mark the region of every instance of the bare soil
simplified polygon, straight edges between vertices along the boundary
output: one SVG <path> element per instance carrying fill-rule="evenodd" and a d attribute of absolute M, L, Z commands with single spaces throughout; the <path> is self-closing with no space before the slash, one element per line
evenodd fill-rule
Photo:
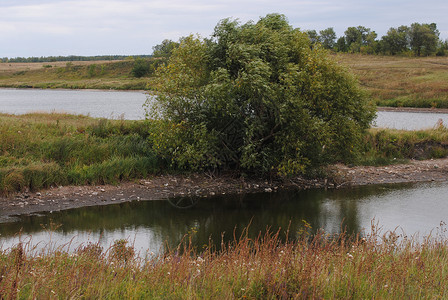
<path fill-rule="evenodd" d="M 401 164 L 378 167 L 364 166 L 349 167 L 344 165 L 335 165 L 330 168 L 331 179 L 310 180 L 298 177 L 285 180 L 274 180 L 270 181 L 239 178 L 228 176 L 211 177 L 204 174 L 184 175 L 163 175 L 131 182 L 124 182 L 116 186 L 111 185 L 97 186 L 61 186 L 38 192 L 26 192 L 0 197 L 0 222 L 8 221 L 10 217 L 17 215 L 62 210 L 81 207 L 103 205 L 131 201 L 164 200 L 175 197 L 208 197 L 220 194 L 232 194 L 258 192 L 274 192 L 279 189 L 338 188 L 347 186 L 437 181 L 448 181 L 448 158 L 434 160 L 412 161 L 406 164 Z"/>

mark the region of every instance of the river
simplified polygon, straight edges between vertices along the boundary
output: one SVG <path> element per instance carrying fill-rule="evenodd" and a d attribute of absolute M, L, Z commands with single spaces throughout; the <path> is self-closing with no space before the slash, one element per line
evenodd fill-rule
<path fill-rule="evenodd" d="M 76 90 L 4 89 L 0 89 L 0 113 L 21 114 L 32 112 L 65 112 L 75 114 L 81 114 L 99 118 L 110 118 L 115 119 L 120 118 L 132 120 L 144 119 L 145 115 L 145 111 L 142 107 L 149 95 L 144 92 L 128 91 Z M 390 128 L 412 130 L 433 128 L 441 118 L 444 124 L 448 124 L 448 114 L 436 113 L 424 113 L 379 111 L 373 126 L 383 128 Z"/>
<path fill-rule="evenodd" d="M 210 237 L 218 248 L 224 232 L 224 241 L 231 240 L 234 234 L 238 237 L 242 234 L 244 228 L 249 227 L 249 236 L 253 237 L 271 227 L 272 232 L 281 228 L 282 236 L 289 226 L 290 238 L 294 238 L 304 225 L 303 220 L 309 223 L 314 230 L 320 228 L 329 233 L 339 233 L 344 226 L 351 233 L 370 234 L 372 221 L 382 229 L 382 233 L 393 231 L 400 235 L 414 236 L 420 242 L 424 236 L 444 237 L 448 218 L 448 183 L 443 183 L 383 185 L 338 189 L 321 189 L 238 195 L 222 195 L 200 200 L 195 207 L 188 209 L 179 209 L 174 207 L 167 201 L 137 201 L 113 205 L 82 208 L 31 216 L 20 216 L 16 222 L 0 224 L 0 244 L 4 250 L 20 241 L 29 242 L 32 236 L 31 245 L 38 245 L 37 249 L 61 247 L 66 250 L 73 249 L 82 243 L 95 242 L 107 249 L 116 239 L 128 239 L 140 253 L 150 252 L 157 253 L 166 245 L 173 247 L 177 246 L 185 235 L 190 235 L 195 246 L 199 248 L 209 244 Z"/>
<path fill-rule="evenodd" d="M 14 114 L 23 114 L 33 112 L 63 112 L 73 114 L 80 114 L 98 118 L 103 118 L 116 119 L 120 118 L 132 120 L 144 119 L 145 115 L 143 107 L 148 95 L 144 92 L 128 91 L 79 90 L 61 90 L 39 89 L 0 89 L 0 112 Z"/>

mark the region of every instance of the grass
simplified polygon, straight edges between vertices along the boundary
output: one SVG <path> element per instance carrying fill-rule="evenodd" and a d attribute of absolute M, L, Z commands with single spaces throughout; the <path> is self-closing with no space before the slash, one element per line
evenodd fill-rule
<path fill-rule="evenodd" d="M 128 90 L 141 90 L 148 89 L 148 78 L 136 78 L 131 75 L 131 71 L 134 63 L 131 59 L 123 61 L 92 61 L 70 62 L 34 63 L 0 63 L 0 87 L 25 88 L 57 88 L 80 89 L 105 89 Z"/>
<path fill-rule="evenodd" d="M 415 57 L 383 56 L 349 54 L 335 54 L 335 59 L 342 64 L 348 66 L 350 70 L 358 76 L 361 84 L 369 93 L 378 106 L 440 108 L 448 108 L 448 57 L 427 57 L 423 58 Z"/>
<path fill-rule="evenodd" d="M 29 114 L 20 116 L 0 114 L 0 193 L 6 194 L 14 191 L 36 190 L 56 185 L 67 184 L 75 185 L 117 183 L 122 180 L 127 180 L 144 177 L 160 171 L 160 163 L 147 139 L 148 124 L 143 121 L 132 121 L 95 119 L 87 117 L 53 113 L 51 114 Z"/>
<path fill-rule="evenodd" d="M 21 244 L 0 252 L 0 293 L 4 299 L 98 298 L 117 299 L 281 299 L 384 299 L 442 299 L 448 297 L 448 244 L 444 238 L 428 238 L 420 244 L 411 238 L 400 236 L 392 232 L 382 235 L 375 229 L 366 237 L 339 235 L 331 237 L 321 232 L 312 237 L 300 235 L 293 241 L 281 241 L 279 232 L 267 234 L 254 239 L 243 236 L 215 251 L 211 247 L 199 252 L 189 246 L 187 236 L 186 242 L 160 256 L 148 255 L 144 258 L 137 256 L 133 247 L 124 240 L 118 240 L 107 250 L 96 244 L 83 245 L 70 253 L 59 249 L 45 250 L 37 253 L 27 245 Z"/>
<path fill-rule="evenodd" d="M 96 119 L 88 117 L 56 113 L 34 113 L 19 116 L 15 115 L 0 114 L 0 194 L 6 194 L 18 191 L 37 190 L 59 185 L 116 184 L 121 181 L 141 178 L 164 171 L 169 171 L 169 164 L 155 154 L 154 147 L 149 137 L 151 122 L 139 121 Z M 401 162 L 407 159 L 421 159 L 440 158 L 448 156 L 448 129 L 442 126 L 436 129 L 419 131 L 405 131 L 386 129 L 370 129 L 364 138 L 362 154 L 355 163 L 361 165 L 383 165 Z"/>
<path fill-rule="evenodd" d="M 362 156 L 357 162 L 357 164 L 364 165 L 384 165 L 404 162 L 407 159 L 422 159 L 443 158 L 448 156 L 448 128 L 441 126 L 439 128 L 428 130 L 411 131 L 390 129 L 383 129 L 373 128 L 368 131 L 364 138 L 364 149 L 362 149 Z"/>

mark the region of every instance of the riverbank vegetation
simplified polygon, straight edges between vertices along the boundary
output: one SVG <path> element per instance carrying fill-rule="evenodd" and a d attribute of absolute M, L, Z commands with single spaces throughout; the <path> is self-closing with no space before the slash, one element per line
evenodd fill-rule
<path fill-rule="evenodd" d="M 19 115 L 21 116 L 0 114 L 0 194 L 30 190 L 37 190 L 51 186 L 118 183 L 122 180 L 131 180 L 165 172 L 191 172 L 185 168 L 178 168 L 166 157 L 160 156 L 156 150 L 162 145 L 153 136 L 159 137 L 166 133 L 160 124 L 141 121 L 93 119 L 85 116 L 77 116 L 54 113 L 50 114 L 35 114 Z M 362 165 L 382 165 L 410 159 L 421 159 L 445 157 L 448 153 L 448 131 L 444 126 L 436 129 L 420 131 L 406 131 L 383 129 L 371 129 L 363 136 L 360 154 L 345 163 Z"/>
<path fill-rule="evenodd" d="M 159 155 L 167 158 L 177 166 L 189 169 L 223 169 L 261 175 L 284 175 L 307 174 L 313 169 L 339 161 L 352 160 L 359 151 L 362 136 L 374 117 L 374 110 L 352 76 L 332 60 L 325 51 L 312 47 L 306 34 L 291 27 L 283 15 L 270 14 L 256 22 L 241 23 L 228 19 L 222 20 L 216 27 L 210 39 L 191 36 L 183 39 L 178 47 L 174 49 L 167 63 L 156 70 L 154 81 L 155 97 L 148 102 L 150 117 L 162 125 L 163 136 L 152 136 L 159 147 L 155 148 Z"/>
<path fill-rule="evenodd" d="M 0 254 L 0 295 L 6 299 L 92 298 L 161 299 L 171 298 L 182 299 L 324 299 L 419 298 L 428 299 L 448 297 L 448 287 L 445 283 L 448 279 L 448 245 L 445 239 L 436 235 L 419 243 L 414 239 L 391 232 L 382 234 L 374 227 L 371 234 L 364 237 L 344 235 L 329 236 L 321 232 L 309 237 L 306 227 L 299 230 L 295 240 L 283 241 L 279 238 L 284 232 L 268 233 L 257 238 L 242 237 L 216 250 L 211 246 L 200 252 L 189 246 L 187 235 L 183 244 L 159 256 L 142 253 L 138 256 L 132 245 L 125 240 L 118 240 L 107 250 L 96 244 L 83 245 L 69 252 L 60 248 L 45 248 L 40 251 L 27 244 L 20 244 L 10 249 L 1 249 Z"/>
<path fill-rule="evenodd" d="M 148 130 L 145 123 L 134 121 L 110 120 L 97 120 L 82 116 L 76 116 L 53 113 L 54 114 L 29 114 L 22 116 L 0 115 L 0 193 L 7 193 L 16 191 L 35 190 L 52 186 L 71 184 L 75 185 L 117 183 L 121 180 L 130 180 L 134 178 L 142 178 L 159 171 L 159 162 L 147 138 Z"/>

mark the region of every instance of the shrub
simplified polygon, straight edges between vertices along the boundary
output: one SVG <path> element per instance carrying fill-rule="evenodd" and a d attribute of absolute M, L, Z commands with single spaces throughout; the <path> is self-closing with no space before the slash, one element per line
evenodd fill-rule
<path fill-rule="evenodd" d="M 142 58 L 138 58 L 136 59 L 135 59 L 133 68 L 132 68 L 131 72 L 133 76 L 139 78 L 144 76 L 148 74 L 150 69 L 150 66 L 148 61 Z"/>
<path fill-rule="evenodd" d="M 217 25 L 211 39 L 205 39 L 193 36 L 182 39 L 180 46 L 174 50 L 167 64 L 159 67 L 156 73 L 155 84 L 157 95 L 154 100 L 148 100 L 148 113 L 152 119 L 165 119 L 168 138 L 161 147 L 155 142 L 156 151 L 171 160 L 175 164 L 195 169 L 221 167 L 266 174 L 272 172 L 283 174 L 305 173 L 316 167 L 338 161 L 348 161 L 354 158 L 359 149 L 363 132 L 369 125 L 375 113 L 361 92 L 355 79 L 344 69 L 328 58 L 327 53 L 318 47 L 312 47 L 306 34 L 290 26 L 283 15 L 273 14 L 260 19 L 257 23 L 251 22 L 241 25 L 237 21 L 223 20 Z"/>

